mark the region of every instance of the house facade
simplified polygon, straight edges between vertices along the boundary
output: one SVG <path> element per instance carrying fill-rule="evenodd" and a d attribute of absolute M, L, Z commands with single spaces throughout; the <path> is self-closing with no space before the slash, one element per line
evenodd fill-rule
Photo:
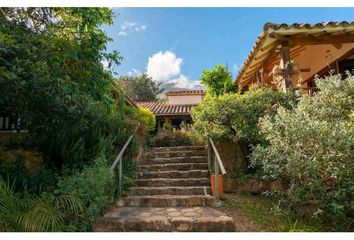
<path fill-rule="evenodd" d="M 336 73 L 342 73 L 354 70 L 354 22 L 327 22 L 329 23 L 307 24 L 277 24 L 269 23 L 265 24 L 263 32 L 256 41 L 252 49 L 240 70 L 235 83 L 242 90 L 247 90 L 251 85 L 255 84 L 259 86 L 267 86 L 285 91 L 292 91 L 296 89 L 306 94 L 312 95 L 317 90 L 314 79 L 317 74 L 319 77 L 327 75 L 331 72 Z"/>
<path fill-rule="evenodd" d="M 154 115 L 156 119 L 156 131 L 157 133 L 161 132 L 165 123 L 170 124 L 172 128 L 179 129 L 182 123 L 188 124 L 192 123 L 191 113 L 192 107 L 196 106 L 202 102 L 204 97 L 204 90 L 184 90 L 182 91 L 170 91 L 165 93 L 167 100 L 166 102 L 137 102 L 136 104 L 141 108 L 146 108 L 150 110 Z"/>

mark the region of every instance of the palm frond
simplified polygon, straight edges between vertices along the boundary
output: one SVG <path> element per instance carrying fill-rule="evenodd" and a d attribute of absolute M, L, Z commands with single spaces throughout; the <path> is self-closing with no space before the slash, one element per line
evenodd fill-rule
<path fill-rule="evenodd" d="M 69 211 L 74 214 L 77 214 L 83 211 L 83 202 L 78 198 L 74 196 L 70 195 L 61 195 L 55 199 L 56 203 L 56 204 L 60 209 L 64 209 Z"/>
<path fill-rule="evenodd" d="M 64 217 L 65 219 L 66 214 L 79 214 L 83 209 L 83 204 L 80 199 L 69 195 L 62 195 L 58 197 L 53 197 L 53 195 L 47 194 L 42 195 L 41 197 L 25 193 L 18 197 L 14 191 L 14 187 L 0 178 L 0 230 L 5 231 L 29 231 L 33 232 L 56 231 L 64 231 L 66 228 Z"/>

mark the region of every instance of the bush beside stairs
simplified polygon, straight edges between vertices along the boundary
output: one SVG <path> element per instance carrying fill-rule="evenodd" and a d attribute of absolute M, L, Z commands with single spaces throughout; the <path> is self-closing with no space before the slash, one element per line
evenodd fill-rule
<path fill-rule="evenodd" d="M 178 147 L 158 147 L 145 149 L 142 159 L 137 164 L 136 172 L 133 185 L 128 195 L 117 202 L 115 207 L 104 216 L 96 221 L 93 227 L 94 231 L 116 232 L 125 231 L 157 231 L 162 232 L 181 231 L 205 232 L 210 231 L 219 232 L 234 231 L 234 226 L 232 218 L 210 207 L 215 204 L 215 198 L 211 196 L 210 181 L 208 174 L 208 169 L 206 156 L 206 152 L 204 146 L 180 146 Z"/>

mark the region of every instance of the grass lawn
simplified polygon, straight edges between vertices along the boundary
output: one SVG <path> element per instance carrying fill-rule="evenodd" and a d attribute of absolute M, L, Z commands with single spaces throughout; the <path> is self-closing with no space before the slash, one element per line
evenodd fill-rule
<path fill-rule="evenodd" d="M 327 227 L 315 219 L 305 220 L 290 214 L 277 214 L 273 209 L 276 205 L 276 201 L 268 197 L 262 195 L 240 194 L 225 194 L 226 199 L 223 202 L 222 206 L 216 209 L 225 213 L 234 219 L 236 231 L 243 232 L 291 232 L 295 231 L 306 232 L 332 231 L 329 227 Z M 345 226 L 342 227 L 346 230 Z"/>

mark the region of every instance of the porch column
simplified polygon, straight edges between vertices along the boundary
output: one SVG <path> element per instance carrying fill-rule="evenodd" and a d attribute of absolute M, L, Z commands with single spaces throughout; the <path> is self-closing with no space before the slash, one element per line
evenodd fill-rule
<path fill-rule="evenodd" d="M 283 88 L 284 92 L 289 92 L 293 91 L 292 80 L 291 75 L 292 77 L 292 66 L 290 56 L 290 50 L 289 43 L 286 41 L 281 43 L 281 58 L 283 70 Z"/>

